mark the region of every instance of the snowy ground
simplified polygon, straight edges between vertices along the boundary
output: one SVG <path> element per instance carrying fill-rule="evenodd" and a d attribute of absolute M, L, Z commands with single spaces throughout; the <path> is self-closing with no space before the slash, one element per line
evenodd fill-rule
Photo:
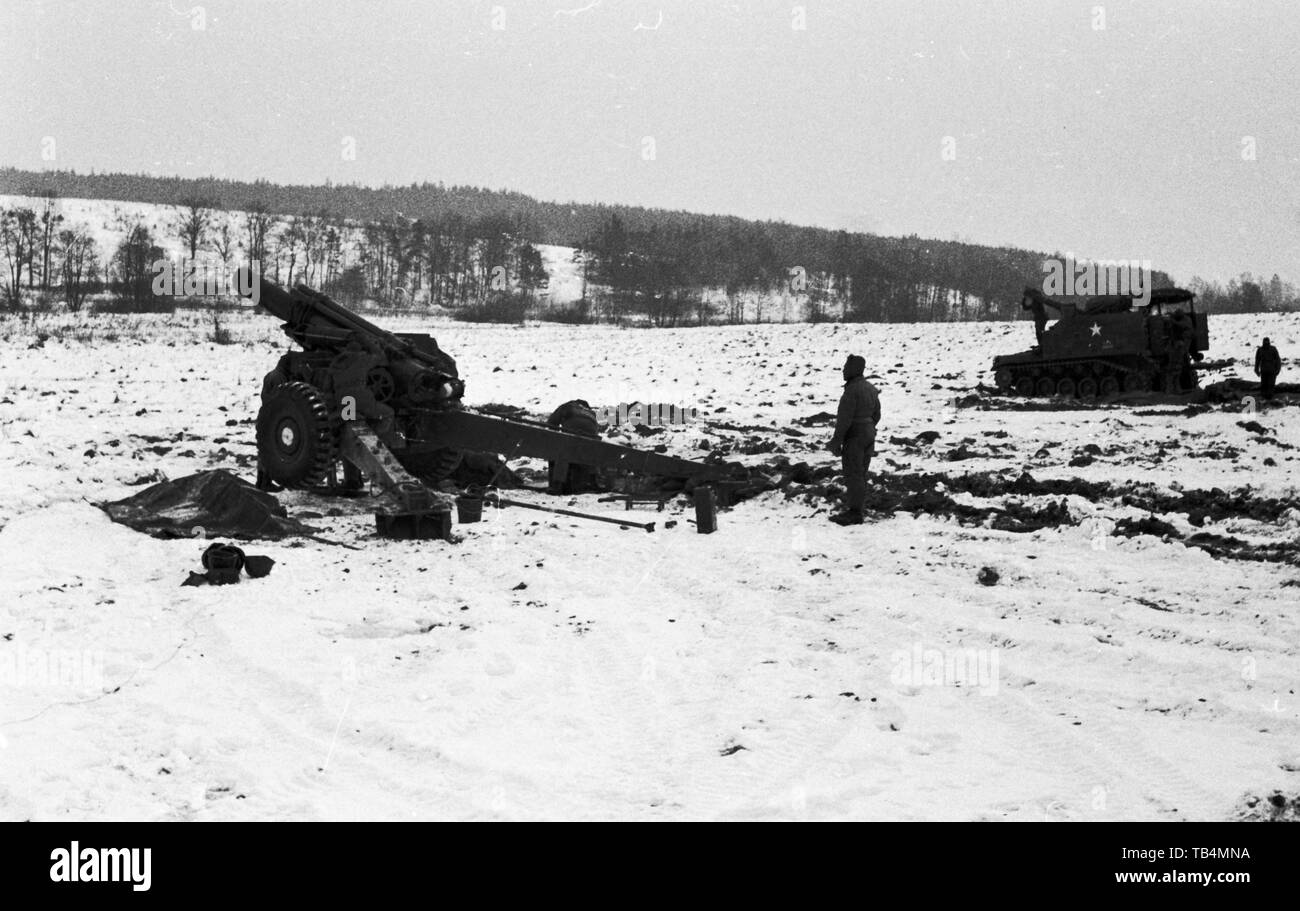
<path fill-rule="evenodd" d="M 248 544 L 278 561 L 271 577 L 222 588 L 178 588 L 203 548 L 198 541 L 159 541 L 112 524 L 93 504 L 139 491 L 132 483 L 222 466 L 251 477 L 256 391 L 284 344 L 272 319 L 238 315 L 233 346 L 209 343 L 202 315 L 45 324 L 58 333 L 31 350 L 31 327 L 0 326 L 0 525 L 0 819 L 608 818 L 683 819 L 1232 819 L 1244 794 L 1300 790 L 1300 573 L 1294 563 L 1220 559 L 1174 538 L 1111 535 L 1114 521 L 1146 513 L 1119 501 L 1067 497 L 1070 522 L 1023 534 L 901 511 L 849 530 L 826 522 L 826 505 L 772 491 L 722 514 L 718 534 L 696 535 L 682 505 L 638 516 L 662 525 L 653 535 L 516 509 L 458 529 L 461 543 L 379 541 L 364 514 L 313 520 L 328 538 L 359 544 L 358 551 L 311 542 Z M 882 478 L 925 472 L 1152 483 L 1157 491 L 1252 488 L 1247 497 L 1296 497 L 1296 406 L 1245 414 L 1221 406 L 1186 415 L 1179 404 L 1035 412 L 959 407 L 995 353 L 1027 347 L 1028 325 L 772 326 L 663 331 L 549 326 L 509 328 L 446 324 L 432 330 L 459 362 L 470 403 L 510 402 L 540 413 L 574 396 L 607 405 L 640 400 L 698 406 L 706 422 L 654 438 L 679 454 L 700 455 L 699 444 L 773 449 L 739 458 L 758 467 L 777 457 L 828 465 L 826 425 L 792 423 L 834 409 L 844 353 L 866 354 L 885 408 L 875 470 Z M 1213 318 L 1211 358 L 1244 377 L 1258 336 L 1269 333 L 1287 358 L 1300 349 L 1300 320 L 1282 316 Z M 1204 530 L 1260 544 L 1300 545 L 1300 513 L 1290 508 L 1266 523 L 1242 514 L 1205 521 Z M 333 504 L 296 493 L 290 510 L 328 510 Z M 611 512 L 588 495 L 572 499 L 585 511 Z M 937 430 L 933 443 L 889 442 Z M 999 573 L 996 586 L 975 581 L 984 566 Z M 1190 533 L 1188 515 L 1158 517 Z"/>

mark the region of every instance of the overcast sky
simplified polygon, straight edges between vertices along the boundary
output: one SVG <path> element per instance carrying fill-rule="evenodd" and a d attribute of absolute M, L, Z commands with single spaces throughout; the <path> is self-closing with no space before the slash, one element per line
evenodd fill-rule
<path fill-rule="evenodd" d="M 1098 258 L 1149 259 L 1181 279 L 1251 272 L 1300 279 L 1300 1 L 1276 0 L 927 2 L 879 0 L 833 3 L 600 0 L 445 2 L 234 0 L 123 2 L 4 0 L 0 5 L 0 164 L 290 181 L 441 182 L 516 189 L 544 199 L 620 202 L 864 230 L 1073 252 Z M 45 137 L 54 138 L 55 161 L 42 160 Z"/>

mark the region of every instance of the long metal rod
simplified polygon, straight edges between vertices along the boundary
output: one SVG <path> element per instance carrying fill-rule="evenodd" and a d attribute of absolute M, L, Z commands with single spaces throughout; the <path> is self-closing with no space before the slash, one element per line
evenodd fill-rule
<path fill-rule="evenodd" d="M 642 523 L 582 513 L 565 509 L 545 506 L 494 496 L 484 498 L 487 503 L 499 506 L 514 506 L 566 516 L 615 524 L 626 527 L 640 528 L 648 532 L 653 532 L 655 528 L 655 523 Z"/>

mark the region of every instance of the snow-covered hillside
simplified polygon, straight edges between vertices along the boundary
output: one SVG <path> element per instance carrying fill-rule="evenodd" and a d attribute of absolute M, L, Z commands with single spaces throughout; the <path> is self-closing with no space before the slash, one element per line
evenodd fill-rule
<path fill-rule="evenodd" d="M 179 207 L 114 200 L 56 198 L 53 203 L 55 213 L 64 216 L 63 228 L 84 227 L 94 238 L 101 261 L 106 262 L 135 225 L 142 224 L 147 227 L 166 257 L 178 261 L 186 258 L 188 249 L 178 229 L 183 214 Z M 581 299 L 584 292 L 583 270 L 575 247 L 535 243 L 548 277 L 547 287 L 538 294 L 537 305 L 543 309 L 565 306 Z M 735 304 L 746 322 L 792 322 L 806 319 L 808 314 L 807 295 L 774 289 L 764 291 L 746 290 Z M 232 236 L 241 240 L 246 237 L 246 215 L 237 211 L 214 210 L 207 243 L 200 253 L 200 259 L 213 264 L 220 263 L 212 246 L 212 239 L 223 224 L 229 225 Z M 344 266 L 357 263 L 362 233 L 361 227 L 353 226 L 345 232 L 341 259 Z M 0 208 L 25 207 L 42 212 L 47 201 L 42 198 L 0 194 Z M 731 305 L 723 288 L 709 288 L 704 294 L 716 313 L 726 312 Z M 837 303 L 831 312 L 839 312 Z"/>
<path fill-rule="evenodd" d="M 653 534 L 509 509 L 457 529 L 460 543 L 379 541 L 362 503 L 310 521 L 357 551 L 312 541 L 247 545 L 278 561 L 270 577 L 221 588 L 179 588 L 206 542 L 156 540 L 113 524 L 91 503 L 124 497 L 149 479 L 223 466 L 251 478 L 258 385 L 284 346 L 272 319 L 232 316 L 235 345 L 211 345 L 193 315 L 119 318 L 112 335 L 61 333 L 34 349 L 21 333 L 0 344 L 0 467 L 6 480 L 0 523 L 0 819 L 296 819 L 409 818 L 1230 819 L 1246 794 L 1300 790 L 1300 636 L 1297 491 L 1295 403 L 1243 415 L 1239 406 L 1128 405 L 1014 410 L 974 390 L 994 353 L 1024 348 L 1032 332 L 1022 325 L 758 326 L 673 331 L 437 324 L 438 342 L 458 359 L 471 403 L 510 402 L 540 414 L 566 400 L 671 402 L 699 407 L 703 421 L 655 436 L 675 454 L 700 455 L 702 443 L 778 476 L 784 463 L 834 464 L 824 448 L 845 352 L 864 353 L 884 400 L 871 522 L 847 529 L 826 522 L 830 504 L 816 483 L 792 483 L 723 512 L 717 534 L 697 535 L 683 504 L 639 516 L 660 525 Z M 1242 376 L 1259 335 L 1269 334 L 1289 360 L 1300 345 L 1296 316 L 1214 318 L 1209 357 Z M 1046 496 L 1021 476 L 1081 480 L 1069 493 Z M 292 513 L 325 513 L 340 503 L 284 494 Z M 1004 516 L 1047 516 L 1038 531 L 1006 531 Z M 1196 492 L 1206 490 L 1204 515 L 1172 505 Z M 593 495 L 571 498 L 579 510 L 615 513 Z M 1119 534 L 1119 523 L 1157 520 L 1147 533 Z M 1235 558 L 1210 554 L 1227 539 L 1242 542 Z"/>

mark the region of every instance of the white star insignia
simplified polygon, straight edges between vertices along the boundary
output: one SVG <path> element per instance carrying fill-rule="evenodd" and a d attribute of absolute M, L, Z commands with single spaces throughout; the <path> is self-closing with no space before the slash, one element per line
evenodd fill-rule
<path fill-rule="evenodd" d="M 1094 323 L 1091 327 L 1091 333 L 1093 337 L 1099 336 L 1101 332 L 1101 328 L 1098 324 Z"/>

